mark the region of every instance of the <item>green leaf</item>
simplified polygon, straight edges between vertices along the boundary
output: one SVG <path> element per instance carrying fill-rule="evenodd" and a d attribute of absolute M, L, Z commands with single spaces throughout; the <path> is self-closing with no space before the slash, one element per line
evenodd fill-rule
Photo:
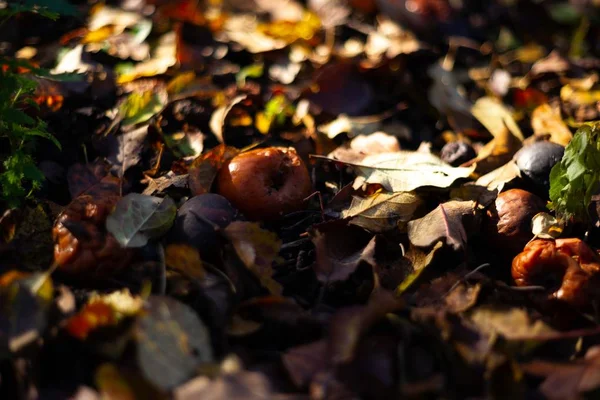
<path fill-rule="evenodd" d="M 120 106 L 119 110 L 123 117 L 123 125 L 132 125 L 144 122 L 148 120 L 161 111 L 166 104 L 167 100 L 166 92 L 164 93 L 153 92 L 152 89 L 141 93 L 132 93 L 127 98 Z"/>
<path fill-rule="evenodd" d="M 114 211 L 107 219 L 106 224 L 107 230 L 112 233 L 119 243 L 125 247 L 141 247 L 145 245 L 149 239 L 160 237 L 168 231 L 173 223 L 176 215 L 177 209 L 173 200 L 168 197 L 164 198 L 154 197 L 136 193 L 130 193 L 124 197 L 118 202 Z"/>
<path fill-rule="evenodd" d="M 589 219 L 588 210 L 592 195 L 597 191 L 600 184 L 600 124 L 597 123 L 581 127 L 575 134 L 573 138 L 566 148 L 562 160 L 552 168 L 550 175 L 550 188 L 549 192 L 550 200 L 549 208 L 554 210 L 558 219 L 564 221 L 571 219 L 585 221 Z"/>
<path fill-rule="evenodd" d="M 60 150 L 62 150 L 61 144 L 59 142 L 51 133 L 41 130 L 31 129 L 33 130 L 27 130 L 24 132 L 26 136 L 36 136 L 45 138 L 49 140 Z"/>

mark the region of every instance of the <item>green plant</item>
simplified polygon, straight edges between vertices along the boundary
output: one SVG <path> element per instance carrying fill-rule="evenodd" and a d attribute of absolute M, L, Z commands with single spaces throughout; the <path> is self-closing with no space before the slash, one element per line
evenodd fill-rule
<path fill-rule="evenodd" d="M 46 124 L 38 118 L 34 118 L 25 112 L 25 108 L 37 109 L 38 105 L 33 101 L 32 96 L 36 92 L 37 82 L 33 76 L 49 76 L 49 71 L 42 68 L 36 68 L 26 61 L 0 56 L 0 139 L 9 144 L 9 152 L 2 161 L 0 169 L 0 176 L 1 198 L 8 207 L 16 207 L 26 198 L 31 196 L 41 185 L 44 178 L 42 173 L 37 167 L 32 155 L 36 144 L 36 139 L 40 137 L 50 140 L 60 149 L 60 144 L 52 134 L 48 132 Z M 39 2 L 22 1 L 0 10 L 0 25 L 4 23 L 10 18 L 24 12 L 34 12 L 54 20 L 58 17 L 59 13 L 70 13 L 74 10 L 69 8 L 70 4 L 62 1 L 54 2 L 53 8 Z M 24 70 L 27 74 L 18 73 Z"/>
<path fill-rule="evenodd" d="M 557 218 L 566 221 L 570 220 L 589 221 L 588 209 L 592 196 L 598 191 L 600 184 L 600 123 L 592 123 L 578 129 L 572 140 L 567 146 L 562 160 L 553 167 L 550 176 L 550 208 L 555 210 Z"/>

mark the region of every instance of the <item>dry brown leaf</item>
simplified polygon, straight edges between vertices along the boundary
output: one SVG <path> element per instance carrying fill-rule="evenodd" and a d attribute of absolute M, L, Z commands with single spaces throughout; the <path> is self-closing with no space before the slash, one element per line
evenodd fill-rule
<path fill-rule="evenodd" d="M 373 266 L 375 265 L 374 255 L 375 249 L 375 240 L 363 230 L 356 227 L 345 227 L 336 221 L 336 223 L 326 224 L 311 231 L 311 238 L 315 246 L 316 254 L 316 260 L 314 266 L 317 278 L 320 282 L 327 283 L 338 281 L 345 281 L 358 267 L 363 261 Z"/>
<path fill-rule="evenodd" d="M 573 136 L 571 131 L 563 121 L 560 114 L 560 110 L 552 108 L 549 104 L 542 104 L 533 111 L 531 119 L 531 124 L 534 131 L 534 135 L 540 137 L 550 134 L 550 141 L 561 145 L 566 146 L 571 140 Z"/>
<path fill-rule="evenodd" d="M 272 278 L 273 272 L 272 265 L 278 255 L 281 245 L 281 241 L 275 233 L 262 229 L 258 223 L 235 221 L 228 225 L 224 230 L 224 234 L 232 243 L 237 254 L 240 259 L 249 270 L 254 273 L 264 287 L 268 289 L 272 294 L 280 295 L 282 290 L 281 285 Z"/>
<path fill-rule="evenodd" d="M 373 232 L 382 232 L 393 229 L 398 227 L 398 223 L 409 221 L 415 211 L 422 203 L 421 198 L 416 194 L 412 192 L 406 192 L 386 193 L 378 192 L 367 198 L 354 197 L 350 206 L 347 210 L 342 211 L 342 218 L 351 218 L 349 223 L 360 226 Z"/>
<path fill-rule="evenodd" d="M 473 201 L 450 201 L 439 205 L 439 206 L 422 218 L 408 222 L 408 234 L 410 242 L 414 245 L 418 247 L 428 248 L 440 240 L 445 240 L 446 245 L 450 246 L 455 250 L 464 249 L 467 241 L 467 235 L 463 222 L 463 218 L 470 215 L 474 215 L 476 203 Z"/>

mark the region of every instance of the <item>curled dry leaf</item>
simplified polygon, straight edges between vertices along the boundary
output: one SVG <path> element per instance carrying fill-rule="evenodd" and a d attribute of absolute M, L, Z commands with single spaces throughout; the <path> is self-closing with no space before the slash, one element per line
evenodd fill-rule
<path fill-rule="evenodd" d="M 410 220 L 415 211 L 422 203 L 421 198 L 413 192 L 404 192 L 388 193 L 378 192 L 366 198 L 354 197 L 349 208 L 342 212 L 342 218 L 350 218 L 349 223 L 360 226 L 373 232 L 382 232 L 396 228 L 400 222 L 406 222 Z"/>
<path fill-rule="evenodd" d="M 229 103 L 218 108 L 214 111 L 211 117 L 209 125 L 213 133 L 220 143 L 224 143 L 223 130 L 226 118 L 228 114 L 235 106 L 243 101 L 248 97 L 244 94 L 236 97 L 232 99 Z"/>
<path fill-rule="evenodd" d="M 562 119 L 560 114 L 560 110 L 552 108 L 549 104 L 542 104 L 533 111 L 531 119 L 531 124 L 534 131 L 534 136 L 539 137 L 544 137 L 549 134 L 549 141 L 559 144 L 563 146 L 567 146 L 573 137 L 571 130 L 567 126 Z"/>
<path fill-rule="evenodd" d="M 167 197 L 163 198 L 154 197 L 136 193 L 130 193 L 121 199 L 116 205 L 115 209 L 108 217 L 106 221 L 106 228 L 123 247 L 143 247 L 150 239 L 159 237 L 168 231 L 173 223 L 177 212 L 177 209 L 173 200 Z"/>
<path fill-rule="evenodd" d="M 476 203 L 473 201 L 450 201 L 445 203 L 441 204 L 425 216 L 419 219 L 413 220 L 408 223 L 408 233 L 409 239 L 414 246 L 427 248 L 431 246 L 439 240 L 445 240 L 446 245 L 450 246 L 455 250 L 465 249 L 467 241 L 467 234 L 463 221 L 467 216 L 475 217 Z"/>
<path fill-rule="evenodd" d="M 219 171 L 224 164 L 238 154 L 239 150 L 235 148 L 221 144 L 195 159 L 192 163 L 188 171 L 188 184 L 191 190 L 194 195 L 199 195 L 210 192 L 213 183 Z"/>
<path fill-rule="evenodd" d="M 433 154 L 422 152 L 401 151 L 392 153 L 382 153 L 364 158 L 360 164 L 348 163 L 343 160 L 339 160 L 354 168 L 358 176 L 354 183 L 354 187 L 358 188 L 365 184 L 380 184 L 387 190 L 391 192 L 409 192 L 421 187 L 429 186 L 446 188 L 452 185 L 456 180 L 469 177 L 475 171 L 476 165 L 467 168 L 453 167 L 443 161 Z"/>
<path fill-rule="evenodd" d="M 483 97 L 478 100 L 472 108 L 472 113 L 486 128 L 493 135 L 493 139 L 484 146 L 479 152 L 477 157 L 469 162 L 464 164 L 466 166 L 476 163 L 478 164 L 477 172 L 482 173 L 487 173 L 499 167 L 508 162 L 521 146 L 524 139 L 523 134 L 509 111 L 504 105 L 493 98 L 487 97 Z"/>
<path fill-rule="evenodd" d="M 511 160 L 502 166 L 493 170 L 478 178 L 475 185 L 483 186 L 492 191 L 497 190 L 499 193 L 506 184 L 521 176 L 521 172 L 515 161 Z"/>
<path fill-rule="evenodd" d="M 405 292 L 410 288 L 411 288 L 428 266 L 431 265 L 435 257 L 443 247 L 443 242 L 439 239 L 429 252 L 425 252 L 419 248 L 412 246 L 404 256 L 410 261 L 412 268 L 412 272 L 404 278 L 404 280 L 400 283 L 396 289 L 396 294 L 400 295 Z"/>
<path fill-rule="evenodd" d="M 276 258 L 281 247 L 281 241 L 275 233 L 262 229 L 258 223 L 248 222 L 236 221 L 229 224 L 223 231 L 224 235 L 231 241 L 238 256 L 247 268 L 258 278 L 262 285 L 266 288 L 273 294 L 277 295 L 281 294 L 282 289 L 281 285 L 272 279 L 273 269 L 272 265 Z"/>
<path fill-rule="evenodd" d="M 540 212 L 533 217 L 531 222 L 532 230 L 533 235 L 534 233 L 534 238 L 549 239 L 556 239 L 562 234 L 563 228 L 557 218 L 549 214 L 544 212 Z"/>

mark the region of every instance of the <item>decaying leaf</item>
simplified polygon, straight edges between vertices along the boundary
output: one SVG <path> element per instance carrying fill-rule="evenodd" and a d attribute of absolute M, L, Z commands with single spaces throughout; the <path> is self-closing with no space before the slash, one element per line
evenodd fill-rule
<path fill-rule="evenodd" d="M 491 171 L 477 179 L 476 184 L 477 185 L 485 187 L 490 190 L 497 190 L 499 193 L 507 182 L 508 183 L 521 176 L 521 172 L 515 161 L 511 160 L 502 166 Z"/>
<path fill-rule="evenodd" d="M 106 228 L 123 247 L 142 247 L 152 238 L 159 237 L 168 231 L 173 223 L 177 210 L 174 201 L 168 197 L 162 198 L 148 196 L 136 193 L 131 193 L 120 199 L 117 204 L 114 211 L 109 215 L 106 221 Z"/>
<path fill-rule="evenodd" d="M 134 391 L 119 370 L 118 367 L 113 364 L 108 363 L 104 363 L 97 368 L 95 375 L 95 382 L 103 398 L 108 398 L 116 400 L 135 400 L 136 396 Z"/>
<path fill-rule="evenodd" d="M 558 400 L 582 398 L 584 394 L 600 387 L 600 346 L 593 346 L 588 349 L 584 357 L 569 363 L 563 363 L 539 360 L 520 365 L 527 374 L 546 378 L 538 389 L 549 399 Z"/>
<path fill-rule="evenodd" d="M 0 359 L 8 358 L 10 353 L 16 353 L 39 338 L 47 326 L 54 290 L 54 285 L 47 274 L 37 273 L 33 274 L 13 270 L 0 275 Z"/>
<path fill-rule="evenodd" d="M 133 125 L 148 121 L 152 117 L 160 112 L 166 104 L 168 96 L 165 88 L 161 90 L 149 90 L 139 93 L 135 92 L 130 94 L 119 107 L 119 112 L 123 118 L 122 125 Z"/>
<path fill-rule="evenodd" d="M 533 235 L 534 233 L 534 238 L 549 239 L 555 239 L 559 237 L 563 232 L 563 228 L 561 224 L 557 218 L 547 213 L 541 212 L 533 217 L 531 222 L 532 230 Z"/>
<path fill-rule="evenodd" d="M 316 249 L 316 259 L 314 267 L 318 280 L 324 283 L 328 283 L 346 280 L 358 267 L 361 263 L 365 262 L 371 266 L 375 265 L 374 255 L 375 249 L 375 240 L 370 238 L 362 229 L 349 226 L 347 228 L 337 225 L 333 225 L 330 227 L 319 227 L 312 230 L 311 237 Z"/>
<path fill-rule="evenodd" d="M 225 236 L 231 241 L 238 256 L 247 268 L 254 273 L 264 287 L 268 289 L 272 294 L 280 294 L 282 289 L 281 285 L 272 279 L 273 269 L 272 265 L 279 252 L 281 245 L 281 241 L 275 233 L 262 229 L 259 224 L 251 222 L 234 221 L 224 229 Z"/>
<path fill-rule="evenodd" d="M 452 185 L 456 180 L 469 177 L 475 171 L 476 165 L 466 168 L 456 168 L 451 166 L 432 154 L 421 152 L 400 151 L 392 153 L 383 153 L 364 158 L 360 164 L 346 163 L 355 169 L 358 176 L 354 183 L 354 187 L 358 188 L 365 184 L 380 184 L 387 190 L 391 192 L 409 192 L 420 187 L 430 186 L 446 188 Z"/>
<path fill-rule="evenodd" d="M 148 132 L 148 125 L 144 125 L 140 127 L 121 134 L 115 137 L 112 143 L 111 151 L 107 160 L 111 162 L 113 171 L 117 173 L 119 177 L 123 177 L 124 173 L 131 167 L 137 165 L 140 161 L 143 148 Z"/>
<path fill-rule="evenodd" d="M 165 251 L 165 261 L 167 266 L 175 270 L 193 278 L 200 279 L 204 278 L 205 272 L 199 252 L 195 247 L 185 244 L 178 244 L 174 243 L 166 246 Z"/>
<path fill-rule="evenodd" d="M 432 262 L 438 253 L 443 247 L 443 243 L 441 240 L 436 242 L 434 246 L 427 253 L 416 247 L 411 247 L 405 256 L 410 262 L 413 270 L 409 275 L 405 277 L 401 284 L 396 289 L 396 294 L 400 295 L 408 290 L 418 279 L 425 270 Z"/>
<path fill-rule="evenodd" d="M 137 346 L 136 351 L 138 366 L 147 380 L 163 390 L 170 390 L 181 384 L 193 376 L 198 367 L 213 360 L 213 355 L 208 328 L 204 324 L 190 307 L 171 298 L 160 296 L 151 296 L 147 301 L 146 313 L 138 319 L 135 331 Z"/>
<path fill-rule="evenodd" d="M 549 135 L 550 141 L 565 146 L 570 142 L 573 136 L 571 131 L 563 121 L 560 114 L 560 110 L 554 109 L 548 104 L 542 104 L 533 111 L 531 119 L 531 123 L 535 136 L 542 137 Z"/>
<path fill-rule="evenodd" d="M 469 314 L 469 319 L 477 326 L 480 331 L 489 335 L 500 335 L 509 340 L 526 340 L 534 338 L 540 335 L 552 334 L 556 331 L 540 320 L 533 320 L 524 309 L 516 308 L 502 308 L 491 306 L 482 306 L 472 310 Z"/>
<path fill-rule="evenodd" d="M 347 210 L 342 211 L 342 218 L 350 218 L 349 223 L 360 226 L 373 232 L 381 232 L 398 227 L 398 223 L 409 221 L 415 211 L 422 203 L 422 201 L 419 196 L 412 192 L 402 192 L 390 193 L 378 192 L 367 198 L 354 197 L 350 206 Z"/>
<path fill-rule="evenodd" d="M 220 143 L 224 143 L 224 139 L 223 132 L 225 121 L 228 114 L 235 106 L 243 101 L 247 98 L 247 95 L 239 95 L 231 100 L 228 104 L 222 106 L 216 109 L 213 113 L 210 120 L 210 127 L 213 133 L 219 141 Z"/>
<path fill-rule="evenodd" d="M 188 171 L 188 184 L 193 194 L 198 195 L 210 192 L 213 183 L 216 176 L 223 164 L 239 153 L 239 150 L 233 147 L 222 144 L 199 156 L 193 161 Z"/>
<path fill-rule="evenodd" d="M 470 216 L 474 216 L 476 204 L 474 201 L 451 201 L 441 204 L 425 216 L 419 219 L 413 220 L 408 223 L 408 233 L 409 239 L 414 246 L 427 248 L 431 246 L 439 240 L 445 240 L 445 244 L 456 250 L 464 249 L 467 242 L 467 233 L 463 224 L 463 218 Z"/>

